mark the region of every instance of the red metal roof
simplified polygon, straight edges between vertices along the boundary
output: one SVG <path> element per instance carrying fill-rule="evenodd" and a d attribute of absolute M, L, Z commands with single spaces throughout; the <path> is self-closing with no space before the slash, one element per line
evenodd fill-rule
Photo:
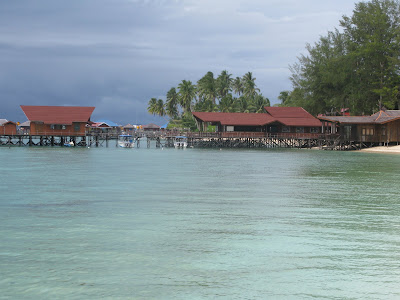
<path fill-rule="evenodd" d="M 274 117 L 280 122 L 288 126 L 295 126 L 316 127 L 321 126 L 321 121 L 316 118 L 309 113 L 301 107 L 264 107 L 267 113 Z"/>
<path fill-rule="evenodd" d="M 45 124 L 53 124 L 70 125 L 74 122 L 88 122 L 95 108 L 95 107 L 64 106 L 63 106 L 31 106 L 21 105 L 21 108 L 30 122 L 42 122 Z"/>
<path fill-rule="evenodd" d="M 267 114 L 261 113 L 233 113 L 211 112 L 193 112 L 193 115 L 204 122 L 217 122 L 222 124 L 220 125 L 226 125 L 247 126 L 262 126 L 276 121 L 276 119 Z"/>
<path fill-rule="evenodd" d="M 286 126 L 318 127 L 321 126 L 321 121 L 314 117 L 302 108 L 300 107 L 265 107 L 266 113 L 231 113 L 209 112 L 193 112 L 193 115 L 204 122 L 220 123 L 222 125 L 251 126 L 263 126 L 275 122 L 279 122 Z"/>
<path fill-rule="evenodd" d="M 267 113 L 274 117 L 279 118 L 312 118 L 316 119 L 313 116 L 301 107 L 264 107 Z"/>
<path fill-rule="evenodd" d="M 317 127 L 321 126 L 321 121 L 318 119 L 311 116 L 311 119 L 310 117 L 306 118 L 302 117 L 287 117 L 277 118 L 278 121 L 283 124 L 287 126 L 292 126 L 311 127 Z"/>

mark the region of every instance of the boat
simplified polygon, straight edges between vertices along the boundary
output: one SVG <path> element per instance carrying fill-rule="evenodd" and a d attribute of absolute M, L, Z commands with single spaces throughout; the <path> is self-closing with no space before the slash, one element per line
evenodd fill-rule
<path fill-rule="evenodd" d="M 118 138 L 118 146 L 122 148 L 133 148 L 134 146 L 134 139 L 132 135 L 128 135 L 124 134 L 125 135 L 119 135 Z"/>
<path fill-rule="evenodd" d="M 175 137 L 174 146 L 175 148 L 179 148 L 183 149 L 187 147 L 187 137 L 185 136 L 177 136 Z"/>
<path fill-rule="evenodd" d="M 71 147 L 75 146 L 74 142 L 72 141 L 68 143 L 64 143 L 64 146 L 67 147 Z"/>

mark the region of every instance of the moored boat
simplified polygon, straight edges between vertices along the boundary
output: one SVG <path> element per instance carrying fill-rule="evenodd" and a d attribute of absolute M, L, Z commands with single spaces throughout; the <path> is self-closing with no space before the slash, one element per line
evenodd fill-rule
<path fill-rule="evenodd" d="M 132 135 L 119 135 L 118 138 L 118 146 L 122 148 L 133 148 L 134 146 L 134 139 Z"/>
<path fill-rule="evenodd" d="M 73 141 L 70 142 L 66 143 L 68 142 L 64 143 L 65 148 L 66 147 L 71 147 L 75 146 L 75 145 Z"/>
<path fill-rule="evenodd" d="M 175 137 L 174 146 L 176 148 L 180 148 L 182 149 L 187 147 L 187 137 L 185 136 L 177 136 Z"/>

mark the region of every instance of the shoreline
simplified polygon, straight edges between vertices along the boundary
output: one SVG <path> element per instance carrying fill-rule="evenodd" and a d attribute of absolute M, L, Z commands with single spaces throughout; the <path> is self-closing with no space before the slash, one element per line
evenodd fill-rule
<path fill-rule="evenodd" d="M 396 154 L 400 154 L 400 145 L 395 145 L 397 146 L 379 146 L 368 148 L 364 148 L 360 150 L 353 150 L 356 151 L 366 152 L 373 153 L 383 153 Z"/>

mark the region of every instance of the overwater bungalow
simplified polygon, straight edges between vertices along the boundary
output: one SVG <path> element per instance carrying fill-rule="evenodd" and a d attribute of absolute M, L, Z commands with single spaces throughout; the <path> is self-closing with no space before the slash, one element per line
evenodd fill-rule
<path fill-rule="evenodd" d="M 200 131 L 206 131 L 209 125 L 215 125 L 218 132 L 222 133 L 223 136 L 233 136 L 238 133 L 245 132 L 255 135 L 263 136 L 267 134 L 291 137 L 291 136 L 300 137 L 317 137 L 321 131 L 321 121 L 316 118 L 300 107 L 265 107 L 265 113 L 232 113 L 210 112 L 192 112 Z"/>
<path fill-rule="evenodd" d="M 3 135 L 15 135 L 17 132 L 17 124 L 14 122 L 10 121 L 6 119 L 0 119 L 0 134 Z"/>
<path fill-rule="evenodd" d="M 400 110 L 382 110 L 370 116 L 321 116 L 317 117 L 323 122 L 323 128 L 326 133 L 336 134 L 344 142 L 349 141 L 361 143 L 366 143 L 370 145 L 375 144 L 381 144 L 400 143 Z"/>
<path fill-rule="evenodd" d="M 30 122 L 30 135 L 53 136 L 85 136 L 86 132 L 86 127 L 95 108 L 95 107 L 64 106 L 33 106 L 21 105 L 21 108 Z"/>
<path fill-rule="evenodd" d="M 30 132 L 30 121 L 26 121 L 24 122 L 19 125 L 20 129 L 20 132 L 23 134 L 29 134 Z"/>
<path fill-rule="evenodd" d="M 131 134 L 135 132 L 137 128 L 137 126 L 136 125 L 128 124 L 124 126 L 123 127 L 124 132 Z"/>
<path fill-rule="evenodd" d="M 122 133 L 122 130 L 120 125 L 112 121 L 108 120 L 98 120 L 96 121 L 91 123 L 90 125 L 89 132 L 92 134 L 105 134 L 107 135 L 116 137 Z"/>
<path fill-rule="evenodd" d="M 143 130 L 146 131 L 160 131 L 160 126 L 157 125 L 153 123 L 149 123 L 151 124 L 143 125 Z"/>

